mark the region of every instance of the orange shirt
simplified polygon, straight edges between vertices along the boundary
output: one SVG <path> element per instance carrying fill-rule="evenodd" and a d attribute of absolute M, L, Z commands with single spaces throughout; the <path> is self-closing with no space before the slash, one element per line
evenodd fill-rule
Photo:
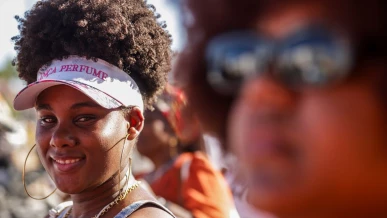
<path fill-rule="evenodd" d="M 219 171 L 215 170 L 210 162 L 202 152 L 196 152 L 194 153 L 183 153 L 177 158 L 173 165 L 165 174 L 150 185 L 155 194 L 182 206 L 191 212 L 195 218 L 224 218 L 229 217 L 230 210 L 233 206 L 232 196 L 228 186 L 223 176 Z"/>

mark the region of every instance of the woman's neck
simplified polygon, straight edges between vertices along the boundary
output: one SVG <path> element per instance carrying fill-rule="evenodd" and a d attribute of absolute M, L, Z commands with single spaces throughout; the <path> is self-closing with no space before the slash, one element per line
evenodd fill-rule
<path fill-rule="evenodd" d="M 73 206 L 72 211 L 73 217 L 81 218 L 84 217 L 92 217 L 99 213 L 104 207 L 114 200 L 121 194 L 120 190 L 123 191 L 128 188 L 135 184 L 136 182 L 133 176 L 128 174 L 128 168 L 120 172 L 121 183 L 118 182 L 119 178 L 118 173 L 105 182 L 92 190 L 88 190 L 78 194 L 71 194 L 71 198 L 73 202 Z M 126 175 L 129 175 L 129 181 L 127 181 Z"/>

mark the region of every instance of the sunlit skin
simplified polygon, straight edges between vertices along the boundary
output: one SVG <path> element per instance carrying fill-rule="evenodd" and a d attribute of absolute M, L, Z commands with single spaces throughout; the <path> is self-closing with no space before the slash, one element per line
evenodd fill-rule
<path fill-rule="evenodd" d="M 125 120 L 119 110 L 109 110 L 100 106 L 86 96 L 71 88 L 63 87 L 64 90 L 55 90 L 60 87 L 54 87 L 45 91 L 40 95 L 36 104 L 36 109 L 38 118 L 37 127 L 36 138 L 39 151 L 41 157 L 45 157 L 43 163 L 45 167 L 53 178 L 59 189 L 67 193 L 76 193 L 85 192 L 100 185 L 117 172 L 119 162 L 115 161 L 115 157 L 118 157 L 123 144 L 126 132 Z M 68 172 L 59 170 L 53 159 L 79 159 L 80 169 Z M 114 143 L 122 141 L 115 146 Z M 98 176 L 101 180 L 95 180 Z M 100 174 L 105 175 L 100 177 Z M 123 125 L 116 125 L 120 123 Z"/>
<path fill-rule="evenodd" d="M 273 212 L 280 217 L 315 218 L 338 217 L 387 217 L 387 211 L 385 205 L 387 201 L 387 173 L 386 126 L 385 107 L 375 87 L 377 76 L 381 70 L 375 65 L 363 63 L 354 70 L 361 74 L 333 86 L 320 88 L 305 87 L 296 92 L 290 90 L 270 76 L 257 77 L 245 82 L 231 112 L 228 127 L 229 142 L 238 157 L 249 185 L 248 201 L 255 207 Z M 285 37 L 298 27 L 315 21 L 331 23 L 328 7 L 307 2 L 302 4 L 268 8 L 257 23 L 257 32 L 279 39 Z M 340 18 L 336 24 L 340 26 Z"/>
<path fill-rule="evenodd" d="M 141 111 L 136 106 L 126 114 L 120 109 L 107 109 L 100 106 L 87 96 L 77 90 L 68 86 L 60 85 L 45 89 L 38 97 L 36 103 L 37 123 L 36 138 L 37 150 L 41 161 L 46 170 L 60 190 L 71 195 L 74 206 L 70 217 L 91 217 L 95 215 L 106 205 L 115 199 L 126 180 L 125 175 L 128 171 L 129 163 L 128 159 L 135 139 L 142 129 L 144 119 Z M 140 199 L 153 199 L 150 195 L 141 188 L 137 188 L 116 206 L 112 207 L 105 216 L 113 218 L 124 206 Z M 145 213 L 150 216 L 169 217 L 166 213 L 155 208 L 148 207 L 137 211 L 130 217 L 143 217 Z M 121 167 L 119 165 L 122 150 L 123 151 Z M 118 172 L 121 174 L 121 184 L 119 184 Z M 75 163 L 63 164 L 63 161 L 70 161 Z M 132 176 L 130 184 L 135 183 Z M 125 147 L 122 149 L 125 141 Z"/>

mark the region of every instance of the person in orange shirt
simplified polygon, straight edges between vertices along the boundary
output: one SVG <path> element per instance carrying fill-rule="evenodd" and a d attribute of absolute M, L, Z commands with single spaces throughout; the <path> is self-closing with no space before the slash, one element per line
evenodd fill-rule
<path fill-rule="evenodd" d="M 222 218 L 229 217 L 230 210 L 233 206 L 231 194 L 223 176 L 220 171 L 216 170 L 205 154 L 201 149 L 203 141 L 200 133 L 199 128 L 187 106 L 183 94 L 171 87 L 168 87 L 167 91 L 157 103 L 154 110 L 145 112 L 145 126 L 143 131 L 139 138 L 138 147 L 138 151 L 143 155 L 151 159 L 155 166 L 155 170 L 143 176 L 143 179 L 148 182 L 155 195 L 160 197 L 167 207 L 173 211 L 177 216 L 184 217 L 211 218 Z M 187 211 L 183 212 L 180 207 L 184 208 Z"/>

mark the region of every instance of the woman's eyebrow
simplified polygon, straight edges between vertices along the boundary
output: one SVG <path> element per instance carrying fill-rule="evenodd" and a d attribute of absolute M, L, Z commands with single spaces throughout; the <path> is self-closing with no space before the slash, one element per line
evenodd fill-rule
<path fill-rule="evenodd" d="M 36 111 L 45 110 L 52 110 L 51 106 L 48 104 L 39 104 L 35 106 Z"/>
<path fill-rule="evenodd" d="M 102 107 L 98 104 L 94 102 L 90 101 L 91 102 L 82 102 L 74 104 L 70 107 L 70 110 L 75 110 L 81 108 L 87 107 L 92 108 L 98 108 Z M 48 104 L 37 104 L 35 107 L 35 108 L 37 111 L 44 110 L 48 110 L 52 111 L 53 110 L 51 106 Z"/>

